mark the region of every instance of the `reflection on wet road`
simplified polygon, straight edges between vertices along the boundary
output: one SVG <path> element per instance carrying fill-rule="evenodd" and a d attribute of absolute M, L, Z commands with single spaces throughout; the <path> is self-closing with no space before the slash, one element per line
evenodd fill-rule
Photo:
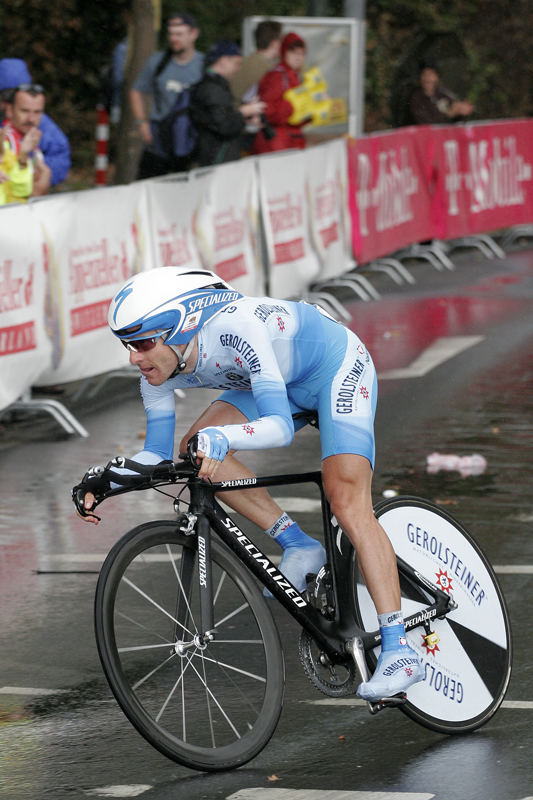
<path fill-rule="evenodd" d="M 310 800 L 312 788 L 335 800 L 368 800 L 371 792 L 387 793 L 387 798 L 454 800 L 520 800 L 533 794 L 532 746 L 533 682 L 530 665 L 532 574 L 515 570 L 533 563 L 532 526 L 533 363 L 533 256 L 521 253 L 501 265 L 479 266 L 473 275 L 447 276 L 454 291 L 422 285 L 408 292 L 384 295 L 382 303 L 352 304 L 353 326 L 367 343 L 381 372 L 408 366 L 440 337 L 478 336 L 480 341 L 419 377 L 381 381 L 376 431 L 378 455 L 374 486 L 376 500 L 387 490 L 425 496 L 447 508 L 470 528 L 494 564 L 509 568 L 499 573 L 511 613 L 515 650 L 514 670 L 507 697 L 510 704 L 471 737 L 451 738 L 423 729 L 395 710 L 371 717 L 362 705 L 325 704 L 303 675 L 296 651 L 297 627 L 280 610 L 276 615 L 285 648 L 287 677 L 286 704 L 280 724 L 267 748 L 249 766 L 229 774 L 197 775 L 157 754 L 130 726 L 108 691 L 98 660 L 92 627 L 92 602 L 101 559 L 121 533 L 147 519 L 171 516 L 171 504 L 163 497 L 145 492 L 108 501 L 100 527 L 85 526 L 75 517 L 68 490 L 90 464 L 137 451 L 145 422 L 140 401 L 116 388 L 117 401 L 96 414 L 85 411 L 81 420 L 91 433 L 89 440 L 66 439 L 55 431 L 33 443 L 23 437 L 15 448 L 0 450 L 2 489 L 0 516 L 0 794 L 1 800 L 75 800 L 88 797 L 137 796 L 158 800 L 232 797 L 241 800 Z M 271 454 L 257 453 L 246 457 L 250 467 L 266 472 L 316 468 L 319 456 L 316 431 L 302 430 L 293 448 Z M 458 471 L 428 472 L 426 458 L 432 452 L 464 455 L 479 453 L 488 463 L 482 474 L 462 476 Z M 319 531 L 315 507 L 303 497 L 291 508 L 295 487 L 287 487 L 287 508 L 313 536 Z M 180 430 L 193 421 L 204 398 L 193 392 L 178 404 Z"/>

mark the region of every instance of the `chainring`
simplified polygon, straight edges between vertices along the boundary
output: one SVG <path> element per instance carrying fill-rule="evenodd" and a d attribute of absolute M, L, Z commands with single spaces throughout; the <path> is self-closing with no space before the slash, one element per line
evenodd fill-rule
<path fill-rule="evenodd" d="M 302 629 L 299 641 L 299 654 L 302 665 L 309 680 L 318 690 L 330 697 L 339 697 L 354 695 L 360 679 L 352 659 L 348 659 L 340 663 L 333 663 L 324 651 L 320 650 L 319 646 L 306 631 Z"/>

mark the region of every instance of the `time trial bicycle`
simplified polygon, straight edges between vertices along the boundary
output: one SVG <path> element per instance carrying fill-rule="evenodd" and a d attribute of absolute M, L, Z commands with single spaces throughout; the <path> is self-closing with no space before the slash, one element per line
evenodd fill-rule
<path fill-rule="evenodd" d="M 361 577 L 353 547 L 332 516 L 323 488 L 320 471 L 210 483 L 198 478 L 193 452 L 189 459 L 147 467 L 120 457 L 88 473 L 97 504 L 120 493 L 151 488 L 171 494 L 175 512 L 173 519 L 145 522 L 124 535 L 111 549 L 100 571 L 95 598 L 95 634 L 102 666 L 111 689 L 122 710 L 141 735 L 166 756 L 190 768 L 207 771 L 225 770 L 244 765 L 264 748 L 275 731 L 282 708 L 284 689 L 284 663 L 280 637 L 262 587 L 266 588 L 301 627 L 299 653 L 303 669 L 314 686 L 330 697 L 353 696 L 360 680 L 368 681 L 380 651 L 380 636 L 375 609 Z M 448 734 L 472 732 L 490 720 L 503 700 L 511 674 L 512 646 L 509 616 L 499 582 L 486 556 L 467 530 L 445 510 L 423 498 L 400 496 L 377 503 L 374 512 L 391 540 L 397 556 L 407 639 L 422 660 L 426 677 L 402 695 L 367 704 L 371 714 L 393 705 L 425 727 Z M 300 594 L 214 497 L 236 489 L 282 486 L 313 483 L 320 493 L 326 562 L 317 575 L 309 576 L 307 590 Z M 87 476 L 73 491 L 74 502 L 81 511 Z M 134 469 L 136 475 L 123 475 L 122 468 Z"/>

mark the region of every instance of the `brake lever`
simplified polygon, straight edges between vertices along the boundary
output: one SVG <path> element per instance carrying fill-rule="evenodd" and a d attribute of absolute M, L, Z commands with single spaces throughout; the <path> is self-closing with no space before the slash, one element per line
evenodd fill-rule
<path fill-rule="evenodd" d="M 187 447 L 186 456 L 197 473 L 201 467 L 201 463 L 198 463 L 198 434 L 194 434 L 187 442 Z"/>

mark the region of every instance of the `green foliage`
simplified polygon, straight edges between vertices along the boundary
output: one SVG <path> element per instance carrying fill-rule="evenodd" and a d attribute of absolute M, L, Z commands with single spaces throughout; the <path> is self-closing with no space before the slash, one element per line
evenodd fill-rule
<path fill-rule="evenodd" d="M 365 127 L 367 131 L 383 129 L 395 123 L 394 110 L 401 92 L 414 83 L 419 59 L 428 55 L 439 62 L 445 82 L 455 92 L 469 97 L 476 105 L 475 117 L 482 119 L 533 115 L 533 61 L 530 57 L 530 43 L 533 26 L 533 4 L 528 0 L 514 0 L 512 5 L 491 0 L 367 0 L 366 104 Z M 99 98 L 102 69 L 107 66 L 114 46 L 126 35 L 125 12 L 132 6 L 130 0 L 11 0 L 9 4 L 0 4 L 0 54 L 4 57 L 20 57 L 26 60 L 33 77 L 47 88 L 47 110 L 70 138 L 75 166 L 85 168 L 91 179 L 94 154 L 95 109 Z M 217 38 L 229 38 L 240 41 L 243 17 L 258 15 L 305 16 L 313 3 L 294 0 L 266 0 L 260 3 L 249 0 L 162 0 L 163 20 L 173 10 L 186 9 L 197 17 L 200 30 L 199 49 L 206 51 Z M 344 0 L 328 0 L 329 15 L 343 15 Z M 161 30 L 161 45 L 165 40 L 165 25 Z"/>
<path fill-rule="evenodd" d="M 107 62 L 114 46 L 124 34 L 124 12 L 129 5 L 129 0 L 93 0 L 89 3 L 79 0 L 13 0 L 0 6 L 0 52 L 3 57 L 24 58 L 34 80 L 46 86 L 47 110 L 69 137 L 76 161 L 94 160 L 94 141 L 95 109 L 99 97 L 101 69 Z"/>

